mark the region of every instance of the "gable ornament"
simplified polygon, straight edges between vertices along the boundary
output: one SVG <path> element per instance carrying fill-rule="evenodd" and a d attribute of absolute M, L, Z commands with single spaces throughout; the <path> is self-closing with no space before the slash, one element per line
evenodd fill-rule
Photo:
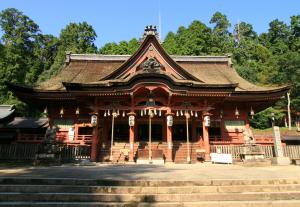
<path fill-rule="evenodd" d="M 161 68 L 161 64 L 154 58 L 150 58 L 144 62 L 142 66 L 143 70 L 146 72 L 153 72 L 151 73 L 159 72 L 160 68 Z"/>

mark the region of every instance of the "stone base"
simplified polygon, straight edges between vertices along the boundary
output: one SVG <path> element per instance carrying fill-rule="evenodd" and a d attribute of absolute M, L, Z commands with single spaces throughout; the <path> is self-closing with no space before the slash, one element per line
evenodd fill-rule
<path fill-rule="evenodd" d="M 84 159 L 80 161 L 79 165 L 82 166 L 96 166 L 96 162 L 93 162 L 87 159 Z"/>
<path fill-rule="evenodd" d="M 137 159 L 136 162 L 136 164 L 149 164 L 149 160 L 147 159 Z"/>
<path fill-rule="evenodd" d="M 290 158 L 288 157 L 275 157 L 271 159 L 272 165 L 290 165 L 291 163 Z"/>
<path fill-rule="evenodd" d="M 271 161 L 267 159 L 258 159 L 256 160 L 244 160 L 241 162 L 234 162 L 234 164 L 235 164 L 247 167 L 262 167 L 271 166 Z"/>
<path fill-rule="evenodd" d="M 164 165 L 164 160 L 162 159 L 158 159 L 156 160 L 152 160 L 152 164 L 160 165 Z"/>
<path fill-rule="evenodd" d="M 164 165 L 164 160 L 162 159 L 153 159 L 151 163 L 150 162 L 148 159 L 137 159 L 136 164 L 153 164 L 160 165 Z"/>

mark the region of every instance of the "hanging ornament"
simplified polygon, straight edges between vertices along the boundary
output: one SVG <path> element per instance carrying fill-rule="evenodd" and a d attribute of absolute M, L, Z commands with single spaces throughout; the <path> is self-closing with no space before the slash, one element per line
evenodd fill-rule
<path fill-rule="evenodd" d="M 239 116 L 239 110 L 237 108 L 236 106 L 235 113 L 236 118 L 240 117 Z"/>
<path fill-rule="evenodd" d="M 253 109 L 251 105 L 251 107 L 250 114 L 252 118 L 254 118 L 252 117 L 256 114 L 255 113 Z"/>

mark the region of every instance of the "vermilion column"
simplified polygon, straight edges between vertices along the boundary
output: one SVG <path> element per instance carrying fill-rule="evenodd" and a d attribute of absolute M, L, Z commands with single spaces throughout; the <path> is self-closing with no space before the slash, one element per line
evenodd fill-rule
<path fill-rule="evenodd" d="M 208 128 L 209 127 L 205 126 L 204 115 L 203 113 L 202 117 L 202 121 L 203 133 L 203 137 L 205 152 L 205 159 L 206 161 L 210 160 L 210 152 L 209 137 Z"/>
<path fill-rule="evenodd" d="M 129 157 L 129 161 L 132 162 L 134 161 L 134 133 L 135 135 L 134 130 L 135 132 L 134 126 L 130 126 L 129 129 L 130 127 L 129 131 L 129 135 L 130 149 Z"/>
<path fill-rule="evenodd" d="M 165 122 L 166 129 L 167 145 L 167 150 L 166 161 L 168 162 L 172 162 L 172 153 L 173 149 L 172 136 L 172 126 L 168 126 L 167 119 Z M 172 111 L 169 109 L 168 108 L 166 115 L 166 117 L 170 116 L 174 117 L 174 114 L 170 112 Z"/>
<path fill-rule="evenodd" d="M 132 162 L 134 161 L 134 145 L 135 129 L 135 120 L 136 114 L 133 112 L 131 112 L 127 114 L 129 119 L 128 121 L 129 127 L 129 142 L 130 148 L 129 157 L 129 161 Z"/>
<path fill-rule="evenodd" d="M 166 161 L 168 162 L 172 162 L 172 146 L 173 148 L 172 139 L 172 128 L 171 126 L 167 126 L 167 141 L 168 145 L 167 154 Z"/>
<path fill-rule="evenodd" d="M 98 141 L 99 129 L 99 116 L 97 116 L 97 125 L 94 127 L 93 128 L 92 144 L 91 149 L 91 160 L 92 162 L 96 162 L 97 161 L 98 149 L 98 143 L 99 139 Z"/>

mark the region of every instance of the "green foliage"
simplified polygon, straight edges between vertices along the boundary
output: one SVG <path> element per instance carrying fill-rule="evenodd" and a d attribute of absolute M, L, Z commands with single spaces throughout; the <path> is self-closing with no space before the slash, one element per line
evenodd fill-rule
<path fill-rule="evenodd" d="M 128 42 L 124 41 L 119 42 L 119 44 L 114 43 L 109 43 L 105 44 L 102 48 L 99 49 L 99 53 L 101 54 L 108 55 L 130 55 L 134 53 L 138 48 L 139 47 L 139 43 L 135 37 Z"/>
<path fill-rule="evenodd" d="M 282 118 L 286 115 L 279 110 L 270 107 L 254 115 L 250 120 L 251 125 L 255 128 L 261 129 L 265 129 L 271 127 L 272 125 L 272 113 L 274 113 L 274 120 L 276 124 L 277 124 L 282 121 Z"/>
<path fill-rule="evenodd" d="M 62 29 L 59 38 L 54 40 L 50 41 L 48 46 L 53 49 L 54 46 L 58 48 L 54 51 L 55 55 L 54 61 L 50 68 L 45 69 L 43 73 L 39 79 L 39 81 L 43 81 L 57 74 L 63 66 L 66 54 L 66 52 L 77 53 L 96 53 L 97 49 L 94 43 L 95 39 L 96 39 L 97 35 L 93 27 L 86 22 L 80 23 L 71 23 L 66 26 L 66 28 Z"/>
<path fill-rule="evenodd" d="M 245 22 L 240 22 L 240 23 L 235 25 L 234 30 L 235 38 L 236 36 L 236 41 L 245 40 L 243 39 L 249 40 L 253 40 L 257 39 L 257 33 L 253 30 L 253 26 L 252 25 Z"/>
<path fill-rule="evenodd" d="M 216 12 L 212 17 L 210 21 L 211 24 L 214 24 L 214 27 L 211 36 L 210 50 L 210 54 L 215 55 L 223 55 L 228 53 L 232 53 L 234 44 L 234 39 L 228 29 L 231 25 L 229 21 L 225 15 L 219 12 Z"/>
<path fill-rule="evenodd" d="M 173 33 L 169 33 L 165 40 L 163 44 L 163 46 L 169 54 L 184 55 L 204 55 L 209 53 L 209 44 L 211 40 L 211 29 L 208 27 L 203 23 L 199 21 L 193 21 L 189 27 L 187 28 L 183 27 L 179 27 L 179 28 L 176 34 Z"/>
<path fill-rule="evenodd" d="M 5 86 L 5 82 L 22 83 L 26 83 L 26 75 L 28 71 L 32 70 L 35 59 L 34 55 L 35 49 L 35 42 L 40 31 L 38 25 L 34 23 L 31 19 L 18 10 L 11 8 L 4 10 L 0 13 L 0 26 L 3 32 L 3 36 L 1 38 L 3 45 L 1 50 L 0 69 L 0 103 L 7 103 L 13 98 Z M 32 74 L 33 79 L 37 78 L 38 73 Z"/>

